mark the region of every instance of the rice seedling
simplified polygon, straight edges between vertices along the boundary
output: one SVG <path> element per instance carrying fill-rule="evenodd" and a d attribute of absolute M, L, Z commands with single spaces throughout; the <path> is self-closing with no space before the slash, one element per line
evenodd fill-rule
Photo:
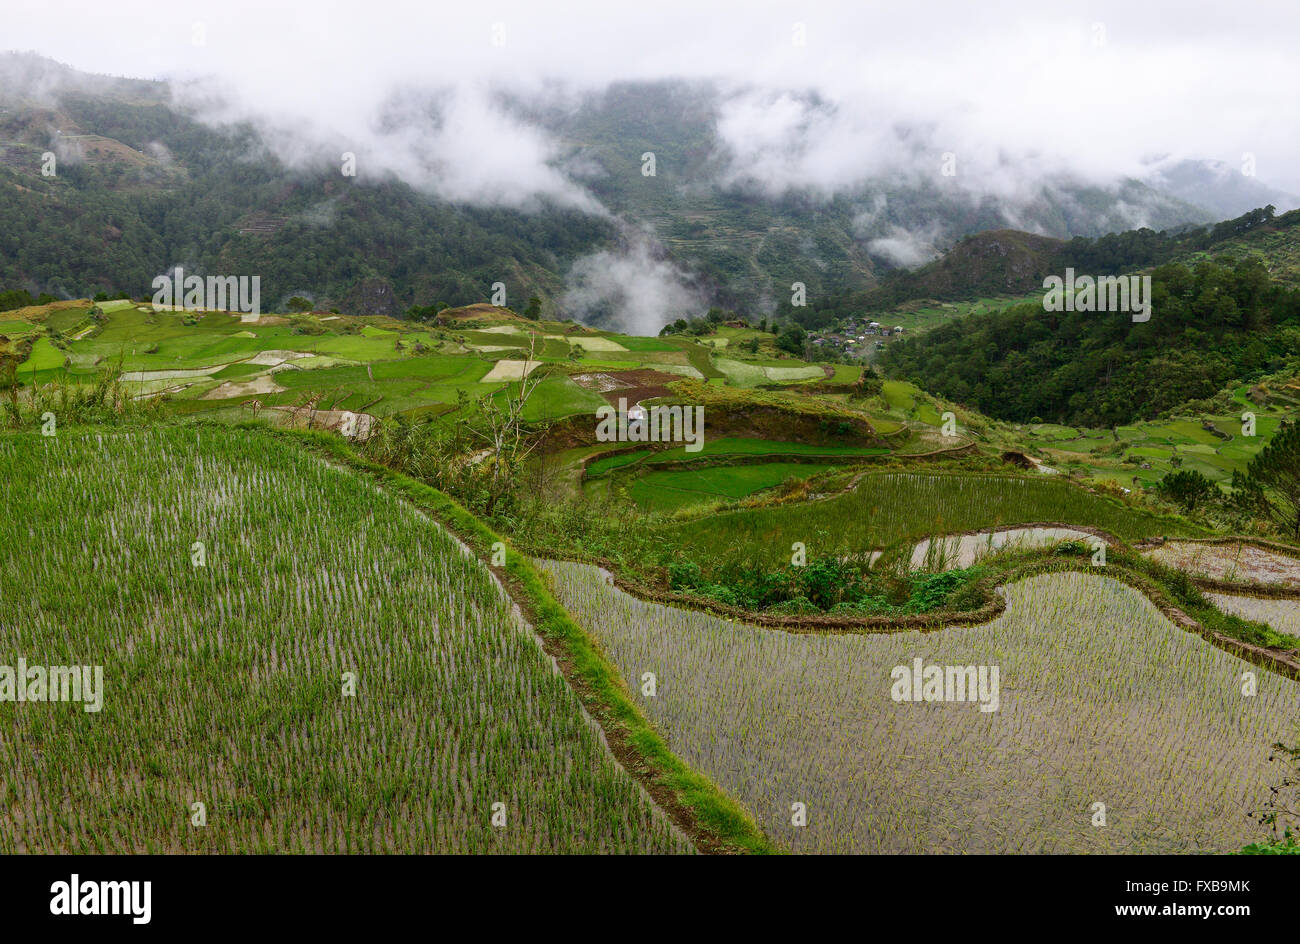
<path fill-rule="evenodd" d="M 1048 546 L 1067 540 L 1092 541 L 1094 536 L 1086 532 L 1063 528 L 1020 528 L 959 535 L 938 536 L 923 540 L 913 549 L 910 562 L 913 569 L 937 572 L 956 567 L 960 568 L 971 567 L 982 557 L 1004 549 L 1019 549 Z"/>
<path fill-rule="evenodd" d="M 60 430 L 56 436 L 18 435 L 0 438 L 0 543 L 0 664 L 103 666 L 102 707 L 93 713 L 74 703 L 0 701 L 0 852 L 688 852 L 691 846 L 607 752 L 601 735 L 487 571 L 428 518 L 362 479 L 267 435 L 228 428 L 167 427 L 119 433 Z"/>
<path fill-rule="evenodd" d="M 1140 593 L 1110 578 L 1084 573 L 1043 574 L 1006 586 L 1007 611 L 989 625 L 851 636 L 797 635 L 729 622 L 703 613 L 644 603 L 607 584 L 598 569 L 577 563 L 545 564 L 558 597 L 619 665 L 632 692 L 642 692 L 647 672 L 655 677 L 654 694 L 639 701 L 677 754 L 720 784 L 750 811 L 772 839 L 797 852 L 1148 853 L 1230 851 L 1261 837 L 1249 814 L 1264 803 L 1276 773 L 1267 762 L 1272 743 L 1295 741 L 1299 723 L 1296 683 L 1231 656 L 1172 624 Z M 930 665 L 998 667 L 1000 682 L 997 711 L 963 701 L 895 701 L 892 672 L 917 660 Z M 807 825 L 795 825 L 794 804 L 803 804 Z M 1256 688 L 1247 695 L 1247 672 Z"/>
<path fill-rule="evenodd" d="M 1224 612 L 1235 615 L 1247 620 L 1266 623 L 1279 632 L 1294 636 L 1300 637 L 1300 599 L 1273 599 L 1208 592 L 1205 596 Z"/>
<path fill-rule="evenodd" d="M 1169 541 L 1148 551 L 1147 555 L 1161 563 L 1202 578 L 1233 583 L 1260 583 L 1300 589 L 1300 557 L 1291 556 L 1242 542 L 1206 543 Z"/>

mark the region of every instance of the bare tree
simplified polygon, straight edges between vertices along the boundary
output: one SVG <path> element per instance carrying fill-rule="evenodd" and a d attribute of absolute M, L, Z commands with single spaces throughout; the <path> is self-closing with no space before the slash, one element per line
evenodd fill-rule
<path fill-rule="evenodd" d="M 483 398 L 478 402 L 481 427 L 471 424 L 467 426 L 471 433 L 486 444 L 487 452 L 478 460 L 492 462 L 488 492 L 487 514 L 491 515 L 499 501 L 509 490 L 518 467 L 536 447 L 541 437 L 535 437 L 529 442 L 523 424 L 523 410 L 543 378 L 539 369 L 541 363 L 536 360 L 537 334 L 530 332 L 530 342 L 524 362 L 523 375 L 518 390 L 512 393 L 507 383 L 504 397 L 498 397 L 494 394 Z"/>

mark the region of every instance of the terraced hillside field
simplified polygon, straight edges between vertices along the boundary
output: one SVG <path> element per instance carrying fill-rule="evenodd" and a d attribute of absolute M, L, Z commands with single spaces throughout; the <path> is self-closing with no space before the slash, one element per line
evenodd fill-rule
<path fill-rule="evenodd" d="M 1300 591 L 1300 554 L 1287 554 L 1243 542 L 1204 543 L 1170 541 L 1147 552 L 1153 559 L 1197 577 L 1234 583 L 1270 585 Z"/>
<path fill-rule="evenodd" d="M 864 475 L 854 489 L 831 499 L 709 516 L 666 528 L 664 534 L 697 554 L 715 556 L 720 548 L 747 548 L 771 561 L 788 560 L 792 542 L 805 542 L 810 554 L 834 553 L 857 554 L 903 540 L 919 540 L 925 536 L 1030 523 L 1051 522 L 1095 528 L 1128 540 L 1159 534 L 1175 534 L 1198 530 L 1179 520 L 1163 518 L 1089 492 L 1069 482 L 1048 476 L 964 475 L 924 472 L 883 472 Z"/>
<path fill-rule="evenodd" d="M 1008 586 L 1007 612 L 987 625 L 867 635 L 798 635 L 725 621 L 705 614 L 641 602 L 606 583 L 599 570 L 583 564 L 546 564 L 559 598 L 608 651 L 635 693 L 647 672 L 656 675 L 656 693 L 639 701 L 675 752 L 742 801 L 773 840 L 796 852 L 1149 853 L 1227 852 L 1261 838 L 1261 827 L 1247 815 L 1264 804 L 1277 773 L 1268 756 L 1274 741 L 1293 742 L 1300 724 L 1300 684 L 1243 662 L 1170 623 L 1142 594 L 1112 579 L 1083 573 L 1041 575 Z M 891 697 L 894 666 L 998 666 L 998 708 L 985 713 L 972 701 L 899 701 Z M 1243 674 L 1256 675 L 1258 694 L 1243 695 Z M 803 804 L 807 825 L 794 825 L 793 804 Z"/>
<path fill-rule="evenodd" d="M 1244 619 L 1266 623 L 1278 632 L 1300 637 L 1300 599 L 1273 599 L 1218 593 L 1208 593 L 1207 597 L 1218 607 L 1225 612 L 1238 616 Z"/>
<path fill-rule="evenodd" d="M 744 498 L 758 491 L 780 485 L 785 482 L 810 477 L 834 467 L 827 465 L 774 462 L 742 466 L 676 470 L 650 471 L 634 480 L 628 488 L 628 494 L 641 509 L 664 512 L 689 507 L 695 504 Z"/>
<path fill-rule="evenodd" d="M 486 570 L 412 507 L 282 441 L 241 429 L 167 427 L 121 434 L 0 437 L 0 543 L 9 550 L 0 562 L 0 662 L 103 667 L 102 706 L 96 713 L 69 702 L 0 703 L 0 852 L 687 852 L 691 848 L 605 749 L 602 738 Z"/>

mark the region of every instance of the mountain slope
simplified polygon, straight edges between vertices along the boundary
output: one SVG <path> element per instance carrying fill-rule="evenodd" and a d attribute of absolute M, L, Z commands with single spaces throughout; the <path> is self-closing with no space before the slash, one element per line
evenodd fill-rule
<path fill-rule="evenodd" d="M 990 295 L 1018 295 L 1041 288 L 1044 277 L 1054 270 L 1066 244 L 1061 240 L 1003 228 L 964 238 L 939 259 L 915 270 L 899 273 L 871 297 L 871 305 L 887 305 L 906 300 L 923 298 L 948 299 Z"/>
<path fill-rule="evenodd" d="M 1192 204 L 1203 208 L 1217 218 L 1228 218 L 1237 216 L 1253 208 L 1272 204 L 1283 212 L 1300 207 L 1300 197 L 1269 186 L 1254 176 L 1243 173 L 1241 168 L 1231 166 L 1221 161 L 1204 161 L 1182 160 L 1160 165 L 1146 180 L 1150 186 Z"/>
<path fill-rule="evenodd" d="M 1057 422 L 1070 425 L 1113 426 L 1153 417 L 1190 399 L 1210 397 L 1229 384 L 1281 369 L 1300 354 L 1300 291 L 1271 279 L 1261 261 L 1241 258 L 1228 267 L 1202 260 L 1193 270 L 1178 264 L 1159 265 L 1152 273 L 1151 315 L 1147 322 L 1134 322 L 1126 312 L 1049 312 L 1040 304 L 1019 305 L 994 314 L 972 316 L 889 346 L 881 363 L 890 375 L 909 378 L 928 391 L 970 406 L 996 418 L 1020 422 Z"/>
<path fill-rule="evenodd" d="M 1016 223 L 1052 236 L 1097 235 L 1129 225 L 1135 215 L 1164 228 L 1204 218 L 1201 210 L 1131 180 L 1104 188 L 1054 176 L 1017 201 L 976 193 L 938 177 L 899 171 L 838 188 L 765 188 L 740 171 L 734 142 L 721 132 L 735 93 L 707 83 L 662 82 L 622 84 L 572 100 L 503 100 L 502 107 L 555 142 L 554 169 L 611 211 L 604 216 L 537 199 L 527 211 L 440 199 L 396 177 L 341 177 L 335 156 L 289 166 L 251 125 L 209 126 L 175 103 L 163 83 L 86 75 L 33 56 L 5 55 L 0 64 L 0 285 L 65 296 L 149 292 L 151 279 L 178 264 L 195 273 L 259 275 L 269 307 L 303 294 L 319 306 L 397 315 L 413 305 L 486 301 L 496 281 L 507 284 L 507 304 L 522 306 L 532 293 L 543 296 L 547 314 L 628 325 L 618 300 L 591 307 L 570 296 L 577 262 L 602 268 L 610 258 L 627 259 L 629 291 L 642 291 L 644 269 L 680 283 L 702 308 L 714 303 L 757 315 L 789 301 L 792 283 L 802 282 L 813 299 L 872 290 L 886 273 L 929 258 L 964 236 Z M 1009 277 L 1022 278 L 1034 265 L 1017 256 L 1008 262 Z M 42 176 L 43 154 L 57 155 L 57 177 Z M 926 155 L 924 135 L 906 130 L 897 133 Z M 417 119 L 439 121 L 436 95 Z M 656 154 L 656 175 L 642 174 L 642 155 Z M 999 274 L 972 259 L 970 264 L 996 283 Z M 653 311 L 665 323 L 690 311 Z M 831 107 L 804 95 L 812 111 Z"/>

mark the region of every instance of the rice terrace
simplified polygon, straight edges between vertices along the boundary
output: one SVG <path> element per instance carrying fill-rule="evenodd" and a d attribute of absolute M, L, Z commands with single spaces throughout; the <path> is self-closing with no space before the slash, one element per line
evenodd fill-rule
<path fill-rule="evenodd" d="M 1259 821 L 1270 794 L 1273 746 L 1295 740 L 1300 672 L 1298 548 L 1260 518 L 1234 520 L 1253 530 L 1227 540 L 1225 515 L 1193 511 L 1158 489 L 1143 494 L 1006 460 L 1010 446 L 1032 455 L 1024 428 L 971 413 L 858 367 L 756 387 L 661 370 L 717 360 L 700 341 L 666 334 L 664 342 L 525 318 L 492 305 L 443 310 L 429 323 L 316 313 L 261 316 L 165 311 L 145 303 L 79 301 L 16 309 L 31 351 L 13 370 L 0 449 L 6 519 L 5 634 L 30 663 L 103 666 L 102 706 L 37 714 L 0 680 L 6 724 L 4 852 L 1228 852 L 1271 841 Z M 637 403 L 701 409 L 706 434 L 699 445 L 640 437 L 624 392 L 653 384 Z M 996 670 L 997 702 L 986 714 L 921 681 L 922 664 Z M 892 670 L 916 661 L 916 698 L 891 699 Z M 716 327 L 718 335 L 771 349 L 761 329 Z M 614 410 L 623 436 L 597 435 Z M 35 361 L 41 343 L 62 357 Z"/>
<path fill-rule="evenodd" d="M 707 28 L 718 71 L 641 77 L 640 42 L 664 63 L 697 57 L 613 8 L 563 21 L 624 30 L 592 51 L 551 32 L 551 18 L 387 9 L 383 44 L 366 17 L 315 12 L 329 71 L 231 42 L 217 16 L 104 74 L 41 53 L 0 53 L 0 854 L 63 887 L 37 903 L 55 919 L 103 915 L 122 856 L 199 893 L 204 868 L 225 869 L 217 907 L 275 893 L 286 914 L 428 894 L 429 906 L 460 894 L 401 855 L 893 855 L 1043 857 L 908 878 L 899 906 L 931 903 L 950 884 L 1004 906 L 1068 859 L 1127 879 L 1237 878 L 1300 852 L 1300 181 L 1268 86 L 1226 84 L 1250 125 L 1215 118 L 1171 65 L 1169 95 L 1153 100 L 1101 65 L 1146 14 L 1101 3 L 1114 17 L 1100 33 L 1023 5 L 1031 56 L 980 23 L 881 11 L 934 51 L 899 51 L 909 82 L 868 82 L 885 52 L 852 4 L 829 3 L 806 47 L 747 11 L 733 45 Z M 1022 90 L 1090 77 L 1077 98 L 1130 102 L 1134 153 L 1088 110 L 1067 110 L 1049 161 L 1031 107 L 977 108 L 987 70 Z M 1222 154 L 1211 160 L 1162 108 L 1217 132 Z M 1130 901 L 1107 876 L 1077 890 L 1094 908 Z M 1259 175 L 1236 172 L 1236 152 L 1259 149 Z M 1165 877 L 1136 857 L 1186 857 Z M 941 115 L 916 88 L 951 88 Z M 876 903 L 891 904 L 890 879 L 869 879 Z"/>

